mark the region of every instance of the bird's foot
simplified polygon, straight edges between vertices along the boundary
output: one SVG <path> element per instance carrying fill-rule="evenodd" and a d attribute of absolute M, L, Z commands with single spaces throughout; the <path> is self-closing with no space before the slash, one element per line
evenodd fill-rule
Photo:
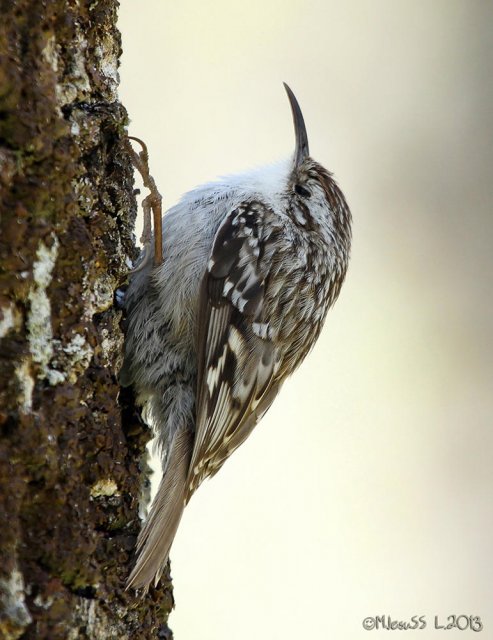
<path fill-rule="evenodd" d="M 154 225 L 154 266 L 158 266 L 162 264 L 163 259 L 162 248 L 162 197 L 156 186 L 154 178 L 150 175 L 149 166 L 149 157 L 147 147 L 141 139 L 131 136 L 127 136 L 127 146 L 133 164 L 139 172 L 141 176 L 145 187 L 149 189 L 150 193 L 142 202 L 144 217 L 143 234 L 142 232 L 141 241 L 144 246 L 144 257 L 138 267 L 131 272 L 132 273 L 139 271 L 148 263 L 149 251 L 152 240 L 152 234 L 151 211 Z M 130 144 L 130 139 L 136 142 L 143 148 L 140 152 L 136 152 Z"/>

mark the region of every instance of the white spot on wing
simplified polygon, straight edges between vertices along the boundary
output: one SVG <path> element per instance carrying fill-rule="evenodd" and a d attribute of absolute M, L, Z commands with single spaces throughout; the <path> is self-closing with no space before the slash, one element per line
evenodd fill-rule
<path fill-rule="evenodd" d="M 252 329 L 255 335 L 263 339 L 272 339 L 272 333 L 268 323 L 264 323 L 254 322 L 252 325 Z"/>
<path fill-rule="evenodd" d="M 242 353 L 244 349 L 244 342 L 241 333 L 233 326 L 231 326 L 230 329 L 228 341 L 229 348 L 233 351 L 237 358 L 240 358 Z"/>
<path fill-rule="evenodd" d="M 218 383 L 224 368 L 226 358 L 227 350 L 227 346 L 225 345 L 221 356 L 218 361 L 216 366 L 212 366 L 208 369 L 206 382 L 211 396 Z"/>
<path fill-rule="evenodd" d="M 234 283 L 228 280 L 228 281 L 225 282 L 223 289 L 223 295 L 225 296 L 229 295 L 228 294 L 234 286 Z"/>

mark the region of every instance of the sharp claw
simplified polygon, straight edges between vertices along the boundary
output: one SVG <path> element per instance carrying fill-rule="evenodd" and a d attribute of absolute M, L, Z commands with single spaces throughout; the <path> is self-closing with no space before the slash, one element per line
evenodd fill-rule
<path fill-rule="evenodd" d="M 150 243 L 146 243 L 142 250 L 143 257 L 139 264 L 134 268 L 128 272 L 131 275 L 135 274 L 141 271 L 149 264 L 150 260 L 151 253 L 150 248 Z"/>

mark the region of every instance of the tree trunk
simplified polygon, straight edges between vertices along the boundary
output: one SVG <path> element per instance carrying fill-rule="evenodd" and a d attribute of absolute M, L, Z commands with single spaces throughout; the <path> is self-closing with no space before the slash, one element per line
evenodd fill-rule
<path fill-rule="evenodd" d="M 173 601 L 169 582 L 140 600 L 124 590 L 137 531 L 141 476 L 139 465 L 148 437 L 147 429 L 137 421 L 131 405 L 121 408 L 117 378 L 122 348 L 121 314 L 113 305 L 114 291 L 124 279 L 135 250 L 132 229 L 137 209 L 133 195 L 133 173 L 124 144 L 126 113 L 117 98 L 120 38 L 115 26 L 118 0 L 0 0 L 0 516 L 0 639 L 142 639 L 171 637 L 166 621 Z"/>

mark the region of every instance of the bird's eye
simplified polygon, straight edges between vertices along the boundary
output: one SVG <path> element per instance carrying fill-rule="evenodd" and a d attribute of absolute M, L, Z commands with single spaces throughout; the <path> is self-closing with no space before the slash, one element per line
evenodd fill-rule
<path fill-rule="evenodd" d="M 294 189 L 297 194 L 304 198 L 310 198 L 312 193 L 302 186 L 296 183 Z"/>

